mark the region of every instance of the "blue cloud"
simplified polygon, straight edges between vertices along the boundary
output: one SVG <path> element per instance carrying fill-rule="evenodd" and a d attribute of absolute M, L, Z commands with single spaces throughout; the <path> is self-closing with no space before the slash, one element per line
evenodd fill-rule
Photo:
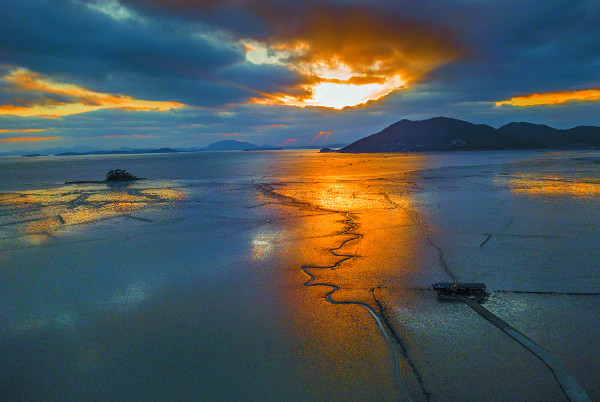
<path fill-rule="evenodd" d="M 134 97 L 160 98 L 163 90 L 168 98 L 176 98 L 169 90 L 174 80 L 176 88 L 191 88 L 184 96 L 185 101 L 198 105 L 211 105 L 221 102 L 234 102 L 243 100 L 250 95 L 235 89 L 218 88 L 214 81 L 214 75 L 221 69 L 244 61 L 245 55 L 241 46 L 222 39 L 210 36 L 211 32 L 202 32 L 203 26 L 197 24 L 181 27 L 174 21 L 145 21 L 117 20 L 75 2 L 30 1 L 8 0 L 2 5 L 0 54 L 4 63 L 28 69 L 102 92 L 121 92 Z M 196 92 L 195 98 L 189 95 L 192 90 Z"/>

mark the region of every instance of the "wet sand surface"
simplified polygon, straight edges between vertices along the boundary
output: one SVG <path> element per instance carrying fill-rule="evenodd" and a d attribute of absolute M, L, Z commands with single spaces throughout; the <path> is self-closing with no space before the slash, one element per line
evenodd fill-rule
<path fill-rule="evenodd" d="M 118 187 L 102 185 L 61 185 L 57 180 L 68 171 L 45 160 L 49 180 L 29 179 L 30 165 L 0 164 L 0 168 L 28 178 L 24 184 L 4 185 L 0 194 L 1 333 L 2 399 L 36 399 L 325 400 L 567 400 L 551 372 L 539 359 L 461 302 L 440 302 L 429 288 L 436 281 L 484 281 L 491 292 L 484 306 L 561 359 L 593 400 L 600 399 L 600 361 L 599 285 L 600 156 L 596 153 L 543 153 L 505 152 L 417 155 L 344 155 L 307 152 L 268 152 L 116 158 L 119 166 L 151 180 Z M 105 158 L 71 159 L 83 171 L 63 180 L 80 180 L 113 167 Z"/>

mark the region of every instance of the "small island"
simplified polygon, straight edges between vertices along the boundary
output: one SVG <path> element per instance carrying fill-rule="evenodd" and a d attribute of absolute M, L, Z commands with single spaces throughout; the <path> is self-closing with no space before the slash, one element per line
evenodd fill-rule
<path fill-rule="evenodd" d="M 131 181 L 138 180 L 138 178 L 125 170 L 119 169 L 115 169 L 117 170 L 110 170 L 106 175 L 106 181 Z"/>
<path fill-rule="evenodd" d="M 110 170 L 110 171 L 106 173 L 106 180 L 73 181 L 69 181 L 64 184 L 85 184 L 104 183 L 127 182 L 135 181 L 140 180 L 147 180 L 144 178 L 139 178 L 135 176 L 123 169 Z"/>

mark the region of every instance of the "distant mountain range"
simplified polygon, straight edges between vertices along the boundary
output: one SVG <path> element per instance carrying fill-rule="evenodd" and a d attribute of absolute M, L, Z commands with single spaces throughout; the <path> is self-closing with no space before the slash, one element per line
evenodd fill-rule
<path fill-rule="evenodd" d="M 568 129 L 556 129 L 548 126 L 523 122 L 507 124 L 497 129 L 485 124 L 476 124 L 456 119 L 444 117 L 436 117 L 427 120 L 413 121 L 405 119 L 397 122 L 377 133 L 361 139 L 349 145 L 341 144 L 328 144 L 324 152 L 335 152 L 334 148 L 342 148 L 336 152 L 351 153 L 408 152 L 450 151 L 463 150 L 507 150 L 530 149 L 600 149 L 600 126 L 580 126 Z M 57 148 L 25 152 L 13 151 L 0 154 L 6 156 L 20 155 L 33 157 L 38 156 L 55 155 L 59 156 L 82 155 L 133 154 L 208 151 L 249 151 L 295 149 L 321 149 L 323 145 L 294 146 L 276 147 L 269 145 L 259 145 L 237 140 L 225 140 L 213 143 L 203 148 L 166 148 L 136 149 L 124 147 L 114 150 L 100 150 L 82 147 L 69 149 Z"/>
<path fill-rule="evenodd" d="M 27 157 L 50 156 L 101 155 L 122 154 L 137 154 L 160 153 L 192 152 L 205 151 L 251 151 L 272 150 L 295 149 L 320 149 L 323 145 L 291 146 L 278 147 L 270 145 L 263 145 L 261 146 L 247 142 L 236 140 L 225 140 L 216 142 L 202 148 L 198 147 L 178 148 L 135 148 L 123 147 L 111 150 L 101 150 L 88 147 L 62 148 L 50 148 L 41 150 L 29 151 L 22 151 L 0 152 L 0 156 L 20 156 Z M 348 144 L 330 144 L 329 147 L 334 148 L 340 148 Z"/>
<path fill-rule="evenodd" d="M 65 156 L 88 155 L 99 155 L 122 154 L 138 154 L 161 153 L 175 153 L 180 152 L 174 149 L 168 148 L 159 148 L 157 149 L 129 149 L 107 150 L 99 150 L 84 152 L 74 152 L 70 151 L 57 154 L 54 156 Z M 40 156 L 35 154 L 33 155 L 23 155 L 26 156 Z"/>
<path fill-rule="evenodd" d="M 322 145 L 293 146 L 280 146 L 264 145 L 260 146 L 255 144 L 238 140 L 224 140 L 211 144 L 204 148 L 196 149 L 198 151 L 216 151 L 239 150 L 251 151 L 270 150 L 297 149 L 318 149 L 322 148 Z M 347 144 L 332 144 L 327 147 L 336 148 L 341 148 Z"/>
<path fill-rule="evenodd" d="M 510 123 L 497 129 L 484 124 L 474 124 L 461 120 L 443 117 L 437 117 L 426 120 L 414 121 L 404 119 L 377 133 L 361 139 L 343 148 L 338 152 L 351 153 L 438 151 L 473 150 L 534 149 L 567 149 L 600 148 L 600 127 L 592 126 L 583 126 L 562 130 L 543 125 L 528 123 Z"/>
<path fill-rule="evenodd" d="M 259 146 L 251 143 L 237 140 L 226 140 L 222 141 L 219 141 L 211 144 L 206 147 L 198 149 L 200 151 L 215 151 L 234 150 L 238 150 L 253 149 L 260 148 Z"/>

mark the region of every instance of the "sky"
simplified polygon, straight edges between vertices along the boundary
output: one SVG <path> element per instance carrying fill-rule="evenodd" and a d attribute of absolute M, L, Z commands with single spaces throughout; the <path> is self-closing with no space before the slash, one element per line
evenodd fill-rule
<path fill-rule="evenodd" d="M 554 0 L 549 1 L 431 0 L 422 2 L 391 0 L 3 0 L 0 5 L 0 152 L 85 146 L 100 148 L 202 147 L 217 141 L 233 139 L 261 145 L 349 143 L 376 132 L 401 119 L 421 120 L 440 115 L 498 127 L 512 121 L 525 121 L 562 128 L 600 123 L 600 1 Z"/>

